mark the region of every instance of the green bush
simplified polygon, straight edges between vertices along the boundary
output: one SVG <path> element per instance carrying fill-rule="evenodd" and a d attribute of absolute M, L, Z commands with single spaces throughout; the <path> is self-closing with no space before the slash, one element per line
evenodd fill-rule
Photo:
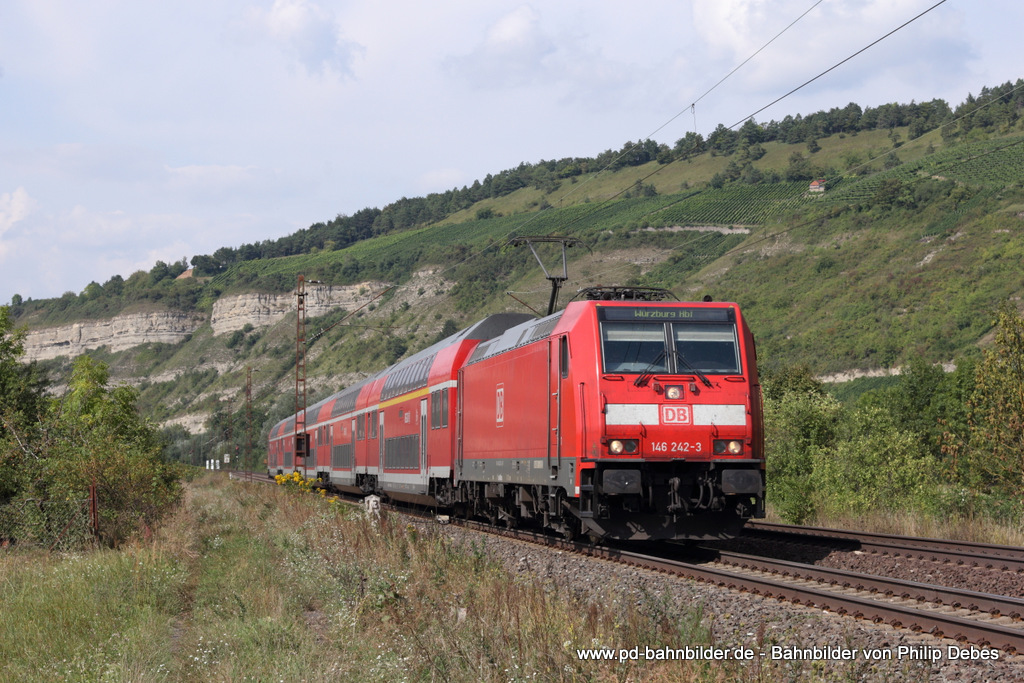
<path fill-rule="evenodd" d="M 815 512 L 814 467 L 834 445 L 838 420 L 844 408 L 835 398 L 816 392 L 789 392 L 776 399 L 767 398 L 765 402 L 766 446 L 768 489 L 768 500 L 785 520 L 792 523 L 800 523 L 812 517 Z"/>
<path fill-rule="evenodd" d="M 834 517 L 852 513 L 860 514 L 876 510 L 927 509 L 930 494 L 936 489 L 936 462 L 917 433 L 899 429 L 889 411 L 877 406 L 846 411 L 837 427 L 834 441 L 831 447 L 816 450 L 810 476 L 817 510 L 821 514 Z"/>
<path fill-rule="evenodd" d="M 14 497 L 42 501 L 80 500 L 86 497 L 91 486 L 96 485 L 99 501 L 100 537 L 108 545 L 117 545 L 140 529 L 151 525 L 177 500 L 179 489 L 176 473 L 161 459 L 162 445 L 156 428 L 137 413 L 137 390 L 124 385 L 108 388 L 109 375 L 106 366 L 82 355 L 75 361 L 67 391 L 60 397 L 51 399 L 39 421 L 14 432 L 0 444 L 0 459 L 13 474 L 11 479 L 20 484 Z"/>

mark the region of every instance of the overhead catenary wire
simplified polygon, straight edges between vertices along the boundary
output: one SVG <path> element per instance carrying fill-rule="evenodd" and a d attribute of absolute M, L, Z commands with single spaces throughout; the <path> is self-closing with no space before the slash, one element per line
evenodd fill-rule
<path fill-rule="evenodd" d="M 798 86 L 735 123 L 728 128 L 733 129 L 765 110 L 787 98 L 795 93 L 849 61 L 918 20 L 946 2 L 948 0 L 940 0 L 938 2 L 884 35 Z"/>
<path fill-rule="evenodd" d="M 902 30 L 946 2 L 947 0 L 940 1 L 853 53 L 796 87 L 733 124 L 729 129 L 734 129 L 764 110 L 785 99 L 876 45 Z M 711 92 L 740 68 L 747 63 L 817 6 L 820 2 L 813 5 L 768 42 L 700 97 L 698 101 Z M 631 188 L 627 187 L 600 202 L 591 212 L 577 217 L 567 224 L 571 226 L 593 216 L 611 202 L 627 192 Z M 642 183 L 661 172 L 667 166 L 659 166 L 635 182 Z M 509 235 L 537 218 L 536 214 L 510 233 Z M 677 118 L 687 110 L 685 109 L 673 117 L 669 122 Z M 562 198 L 569 196 L 580 189 L 576 188 Z M 597 173 L 603 173 L 614 161 Z M 561 229 L 565 233 L 565 226 Z"/>
<path fill-rule="evenodd" d="M 725 76 L 697 98 L 688 106 L 670 119 L 647 137 L 650 137 L 659 132 L 688 110 L 694 113 L 694 117 L 696 116 L 695 112 L 696 104 L 698 103 L 763 51 L 802 19 L 825 0 L 818 0 L 772 38 L 744 60 Z"/>
<path fill-rule="evenodd" d="M 806 16 L 825 0 L 817 0 L 805 11 L 728 73 L 685 108 L 671 117 L 646 136 L 649 139 L 668 126 L 688 110 L 693 110 L 699 102 L 732 76 Z M 496 240 L 469 254 L 458 262 L 452 264 L 440 271 L 442 275 L 449 272 L 469 261 L 482 255 L 493 248 L 502 246 L 518 232 L 524 229 L 535 220 L 546 210 L 542 209 L 529 217 L 506 234 L 504 240 Z M 594 175 L 560 198 L 561 201 L 584 189 L 612 167 L 619 160 L 623 157 L 624 153 L 617 156 L 600 169 Z M 600 204 L 595 211 L 600 209 L 611 200 L 623 195 L 629 188 L 625 188 Z M 651 177 L 653 173 L 642 178 L 641 182 Z"/>
<path fill-rule="evenodd" d="M 948 1 L 940 0 L 931 6 L 803 83 L 744 117 L 728 128 L 733 129 L 774 105 L 782 101 L 910 25 Z M 822 0 L 818 0 L 782 30 L 684 109 L 680 111 L 659 127 L 652 134 L 659 132 L 688 110 L 693 111 L 697 103 L 712 92 L 819 5 Z M 541 209 L 507 232 L 504 238 L 494 240 L 440 271 L 441 276 L 495 248 L 507 244 L 509 240 L 528 226 L 548 209 Z M 591 219 L 613 201 L 629 191 L 636 183 L 632 184 L 600 202 L 592 210 L 577 217 L 561 228 L 561 232 L 568 234 L 573 226 L 587 219 Z M 624 155 L 618 155 L 590 178 L 561 197 L 561 201 L 582 190 L 589 183 L 593 182 Z M 667 166 L 660 166 L 638 180 L 641 184 L 662 171 Z M 679 245 L 674 250 L 686 245 Z"/>
<path fill-rule="evenodd" d="M 756 115 L 790 96 L 844 64 L 918 20 L 946 2 L 948 0 L 940 0 L 938 2 L 898 26 L 877 39 L 826 69 L 780 97 L 765 105 L 731 125 L 728 129 L 735 129 L 746 121 L 753 119 Z M 777 232 L 772 235 L 781 235 L 794 229 L 821 220 L 821 216 Z M 627 187 L 601 203 L 588 217 L 591 217 L 606 204 L 626 192 Z M 638 182 L 642 182 L 662 171 L 665 167 L 661 166 L 641 178 Z M 695 242 L 696 238 L 674 247 L 668 251 L 669 253 L 685 247 Z M 744 244 L 726 252 L 722 255 L 734 253 L 752 244 L 746 241 Z M 885 152 L 865 162 L 862 166 L 866 166 L 889 154 Z M 982 108 L 979 107 L 946 124 L 955 123 L 975 112 Z M 588 216 L 580 216 L 573 220 L 570 225 L 581 221 Z M 755 243 L 771 238 L 771 235 L 758 239 Z M 983 106 L 992 105 L 990 101 Z M 664 210 L 661 206 L 657 211 Z"/>
<path fill-rule="evenodd" d="M 688 111 L 692 111 L 696 117 L 695 109 L 697 104 L 784 34 L 788 31 L 820 4 L 824 0 L 817 1 L 768 41 L 759 48 L 686 107 L 671 117 L 646 136 L 646 139 L 650 139 Z M 590 183 L 595 181 L 599 176 L 607 171 L 626 154 L 624 152 L 610 161 L 593 176 L 561 197 L 560 201 L 565 199 L 582 190 Z M 627 188 L 607 199 L 603 203 L 619 197 L 629 189 Z M 639 182 L 650 178 L 653 173 L 643 178 Z M 534 215 L 527 223 L 535 219 Z"/>

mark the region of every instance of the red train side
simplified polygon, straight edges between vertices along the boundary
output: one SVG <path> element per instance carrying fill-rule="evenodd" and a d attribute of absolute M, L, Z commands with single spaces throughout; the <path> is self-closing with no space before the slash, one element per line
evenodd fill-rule
<path fill-rule="evenodd" d="M 747 518 L 764 515 L 764 467 L 762 413 L 753 339 L 736 303 L 581 301 L 541 320 L 515 314 L 495 315 L 308 409 L 306 422 L 312 438 L 309 462 L 294 462 L 294 417 L 271 429 L 268 471 L 285 473 L 298 469 L 336 487 L 435 505 L 512 524 L 527 522 L 572 536 L 582 533 L 598 539 L 706 539 L 733 536 Z"/>

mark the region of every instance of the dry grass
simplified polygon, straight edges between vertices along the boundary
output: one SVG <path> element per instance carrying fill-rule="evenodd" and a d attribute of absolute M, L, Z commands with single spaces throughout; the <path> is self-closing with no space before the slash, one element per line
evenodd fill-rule
<path fill-rule="evenodd" d="M 350 680 L 391 681 L 715 681 L 756 679 L 756 672 L 712 662 L 583 661 L 577 656 L 577 648 L 681 647 L 712 643 L 697 614 L 677 622 L 578 601 L 553 586 L 510 574 L 474 547 L 455 547 L 444 535 L 386 518 L 375 528 L 356 510 L 287 488 L 238 483 L 213 475 L 188 485 L 181 508 L 148 542 L 76 556 L 0 553 L 0 679 L 7 681 L 246 681 L 327 681 Z"/>
<path fill-rule="evenodd" d="M 213 475 L 188 485 L 180 510 L 147 542 L 80 555 L 3 552 L 0 560 L 0 681 L 339 681 L 747 681 L 784 680 L 784 670 L 710 661 L 586 661 L 577 655 L 580 648 L 678 648 L 715 644 L 698 611 L 677 618 L 618 607 L 629 598 L 612 595 L 599 604 L 579 599 L 549 582 L 506 571 L 474 544 L 457 545 L 435 527 L 412 525 L 398 517 L 385 518 L 375 527 L 356 509 L 283 487 L 229 482 L 222 476 Z M 880 515 L 867 520 L 828 520 L 835 526 L 1021 544 L 1020 532 L 978 522 L 945 525 Z"/>

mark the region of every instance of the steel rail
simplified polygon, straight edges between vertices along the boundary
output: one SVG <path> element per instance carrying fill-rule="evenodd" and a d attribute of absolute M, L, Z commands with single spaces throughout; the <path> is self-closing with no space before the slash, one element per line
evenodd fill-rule
<path fill-rule="evenodd" d="M 461 521 L 467 527 L 639 567 L 698 580 L 719 586 L 788 601 L 797 605 L 813 607 L 878 623 L 886 623 L 894 627 L 930 634 L 938 638 L 947 638 L 984 647 L 994 647 L 1010 653 L 1024 652 L 1024 625 L 1014 626 L 968 618 L 950 613 L 841 593 L 821 587 L 796 584 L 789 580 L 740 572 L 735 569 L 723 569 L 704 564 L 654 556 L 617 548 L 566 541 L 530 531 L 496 528 L 482 523 Z M 863 580 L 871 575 L 856 575 Z"/>
<path fill-rule="evenodd" d="M 941 539 L 910 537 L 887 534 L 754 522 L 748 522 L 744 529 L 744 535 L 755 535 L 763 534 L 775 537 L 794 537 L 803 542 L 812 541 L 822 543 L 833 542 L 837 540 L 854 545 L 858 549 L 866 552 L 897 557 L 905 556 L 920 559 L 927 559 L 956 565 L 1019 572 L 1024 572 L 1024 548 L 1010 546 Z"/>
<path fill-rule="evenodd" d="M 752 569 L 786 577 L 824 582 L 846 589 L 879 593 L 886 597 L 930 603 L 983 613 L 996 617 L 1004 616 L 1019 621 L 1024 613 L 1024 599 L 1010 596 L 1004 596 L 948 587 L 896 578 L 867 574 L 846 570 L 722 551 L 717 559 L 724 564 L 748 570 Z"/>

